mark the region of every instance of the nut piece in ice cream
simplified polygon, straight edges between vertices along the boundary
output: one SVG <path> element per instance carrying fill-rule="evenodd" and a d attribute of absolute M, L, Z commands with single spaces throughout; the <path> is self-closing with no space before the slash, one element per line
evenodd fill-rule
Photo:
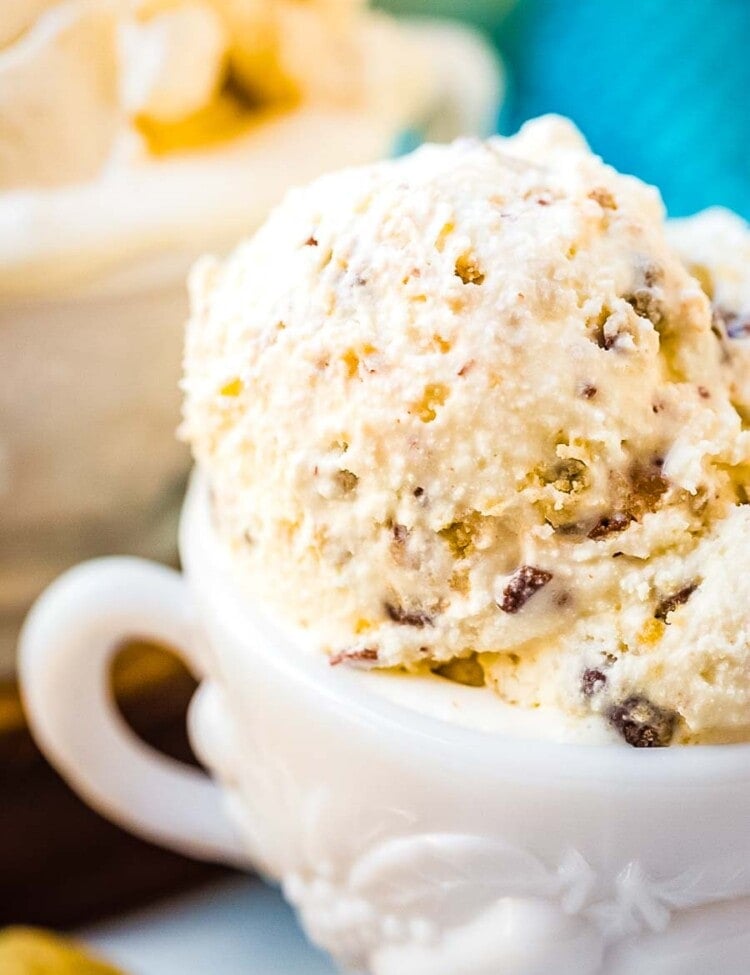
<path fill-rule="evenodd" d="M 736 736 L 750 725 L 750 651 L 746 639 L 750 599 L 734 598 L 746 579 L 750 508 L 742 504 L 750 457 L 748 436 L 729 397 L 708 298 L 666 242 L 662 204 L 654 190 L 603 165 L 569 124 L 554 117 L 531 122 L 514 138 L 426 147 L 406 158 L 329 176 L 290 194 L 261 230 L 222 265 L 207 259 L 194 271 L 185 365 L 185 434 L 212 487 L 219 527 L 249 594 L 303 629 L 333 660 L 423 672 L 466 659 L 482 667 L 487 684 L 508 703 L 522 707 L 554 707 L 584 717 L 596 712 L 612 734 L 633 745 Z"/>

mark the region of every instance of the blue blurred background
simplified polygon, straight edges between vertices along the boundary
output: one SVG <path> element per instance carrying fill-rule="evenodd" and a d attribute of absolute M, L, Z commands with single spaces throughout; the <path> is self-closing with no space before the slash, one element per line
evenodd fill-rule
<path fill-rule="evenodd" d="M 632 173 L 660 187 L 671 216 L 685 215 L 714 204 L 723 204 L 750 219 L 750 0 L 516 0 L 383 0 L 382 5 L 392 10 L 457 16 L 487 28 L 505 57 L 509 72 L 509 92 L 498 126 L 503 133 L 513 132 L 527 118 L 552 111 L 572 117 L 595 151 L 620 170 Z"/>

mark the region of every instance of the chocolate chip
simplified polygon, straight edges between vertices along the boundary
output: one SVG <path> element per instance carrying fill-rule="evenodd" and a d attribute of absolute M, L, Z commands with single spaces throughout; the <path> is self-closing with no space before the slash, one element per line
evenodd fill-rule
<path fill-rule="evenodd" d="M 597 395 L 598 391 L 597 387 L 594 385 L 589 383 L 585 383 L 581 388 L 580 393 L 583 398 L 588 399 L 592 399 Z"/>
<path fill-rule="evenodd" d="M 603 349 L 609 351 L 615 347 L 620 337 L 619 333 L 607 333 L 605 330 L 606 319 L 594 330 L 594 338 L 598 346 Z"/>
<path fill-rule="evenodd" d="M 329 659 L 330 666 L 336 666 L 342 663 L 356 663 L 377 662 L 379 657 L 377 648 L 365 648 L 358 650 L 342 650 L 333 655 Z"/>
<path fill-rule="evenodd" d="M 633 747 L 642 748 L 663 747 L 669 745 L 673 737 L 677 721 L 675 712 L 657 706 L 644 697 L 633 695 L 621 703 L 612 706 L 607 713 L 608 720 L 626 742 Z"/>
<path fill-rule="evenodd" d="M 524 606 L 533 595 L 547 584 L 553 577 L 551 572 L 529 565 L 522 565 L 513 575 L 503 590 L 503 596 L 498 605 L 501 610 L 510 614 L 515 614 Z"/>
<path fill-rule="evenodd" d="M 602 690 L 607 682 L 607 677 L 601 670 L 594 668 L 588 668 L 583 672 L 581 680 L 581 688 L 582 692 L 585 697 L 590 697 Z"/>
<path fill-rule="evenodd" d="M 619 480 L 614 480 L 615 488 L 613 502 L 618 508 L 613 514 L 604 516 L 588 531 L 588 537 L 593 540 L 601 540 L 611 535 L 626 530 L 632 521 L 639 520 L 643 515 L 656 509 L 663 495 L 669 487 L 669 482 L 662 472 L 663 460 L 658 457 L 646 463 L 639 462 L 632 464 L 626 478 L 619 474 Z"/>
<path fill-rule="evenodd" d="M 417 486 L 413 491 L 413 496 L 418 499 L 422 497 L 425 492 L 423 487 Z"/>
<path fill-rule="evenodd" d="M 401 625 L 406 625 L 421 628 L 434 625 L 434 619 L 432 615 L 422 610 L 408 610 L 401 606 L 386 602 L 384 608 L 390 620 Z"/>
<path fill-rule="evenodd" d="M 631 516 L 623 512 L 616 512 L 611 515 L 603 517 L 597 523 L 588 533 L 588 538 L 594 540 L 601 540 L 613 534 L 621 532 L 627 529 L 632 520 Z"/>
<path fill-rule="evenodd" d="M 654 613 L 655 618 L 667 622 L 667 616 L 680 606 L 685 604 L 698 587 L 699 583 L 695 582 L 687 585 L 672 595 L 663 599 L 658 603 Z"/>

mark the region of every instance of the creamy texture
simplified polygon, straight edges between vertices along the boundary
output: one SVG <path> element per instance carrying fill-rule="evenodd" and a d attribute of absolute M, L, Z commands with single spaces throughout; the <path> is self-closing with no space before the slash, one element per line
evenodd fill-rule
<path fill-rule="evenodd" d="M 469 683 L 487 682 L 510 705 L 603 716 L 629 744 L 649 746 L 699 738 L 725 740 L 748 732 L 748 603 L 728 581 L 746 560 L 750 507 L 744 507 L 750 444 L 727 391 L 708 299 L 666 243 L 662 206 L 656 192 L 600 163 L 566 122 L 550 117 L 528 125 L 514 138 L 423 148 L 406 159 L 339 173 L 290 194 L 258 233 L 222 264 L 207 259 L 194 271 L 185 367 L 185 434 L 210 481 L 218 524 L 250 593 L 304 628 L 335 663 L 439 672 Z"/>
<path fill-rule="evenodd" d="M 732 399 L 746 421 L 750 421 L 750 228 L 746 222 L 730 211 L 720 208 L 712 208 L 692 217 L 669 221 L 667 228 L 669 240 L 690 271 L 700 282 L 712 302 L 714 317 L 714 328 L 722 344 L 722 364 Z"/>
<path fill-rule="evenodd" d="M 463 727 L 509 738 L 541 740 L 571 743 L 609 744 L 616 740 L 616 733 L 597 713 L 585 716 L 573 714 L 557 706 L 533 708 L 520 708 L 500 699 L 487 686 L 475 687 L 442 677 L 437 674 L 417 674 L 393 670 L 378 671 L 373 669 L 365 677 L 367 689 L 398 705 L 423 715 Z"/>
<path fill-rule="evenodd" d="M 501 737 L 575 743 L 610 743 L 617 738 L 612 729 L 595 713 L 585 719 L 556 707 L 521 709 L 502 701 L 486 686 L 474 686 L 430 672 L 417 674 L 395 669 L 349 669 L 342 674 L 359 693 L 374 694 L 400 707 L 436 720 Z M 269 612 L 259 601 L 247 598 L 247 590 L 236 586 L 236 559 L 216 529 L 206 478 L 198 471 L 192 475 L 182 512 L 180 528 L 183 566 L 197 592 L 208 585 L 215 595 L 230 593 L 230 598 L 239 599 L 248 641 L 253 645 L 262 645 L 285 657 L 290 664 L 299 663 L 302 655 L 309 659 L 319 655 L 310 644 L 308 632 L 293 625 L 288 615 Z M 460 661 L 452 670 L 466 665 Z"/>

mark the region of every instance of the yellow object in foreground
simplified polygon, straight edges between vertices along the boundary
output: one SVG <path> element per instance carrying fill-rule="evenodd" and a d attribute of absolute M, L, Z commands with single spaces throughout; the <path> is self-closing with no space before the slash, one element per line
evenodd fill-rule
<path fill-rule="evenodd" d="M 4 975 L 123 975 L 117 969 L 86 954 L 74 944 L 46 932 L 24 928 L 8 928 L 0 933 L 0 972 Z"/>

